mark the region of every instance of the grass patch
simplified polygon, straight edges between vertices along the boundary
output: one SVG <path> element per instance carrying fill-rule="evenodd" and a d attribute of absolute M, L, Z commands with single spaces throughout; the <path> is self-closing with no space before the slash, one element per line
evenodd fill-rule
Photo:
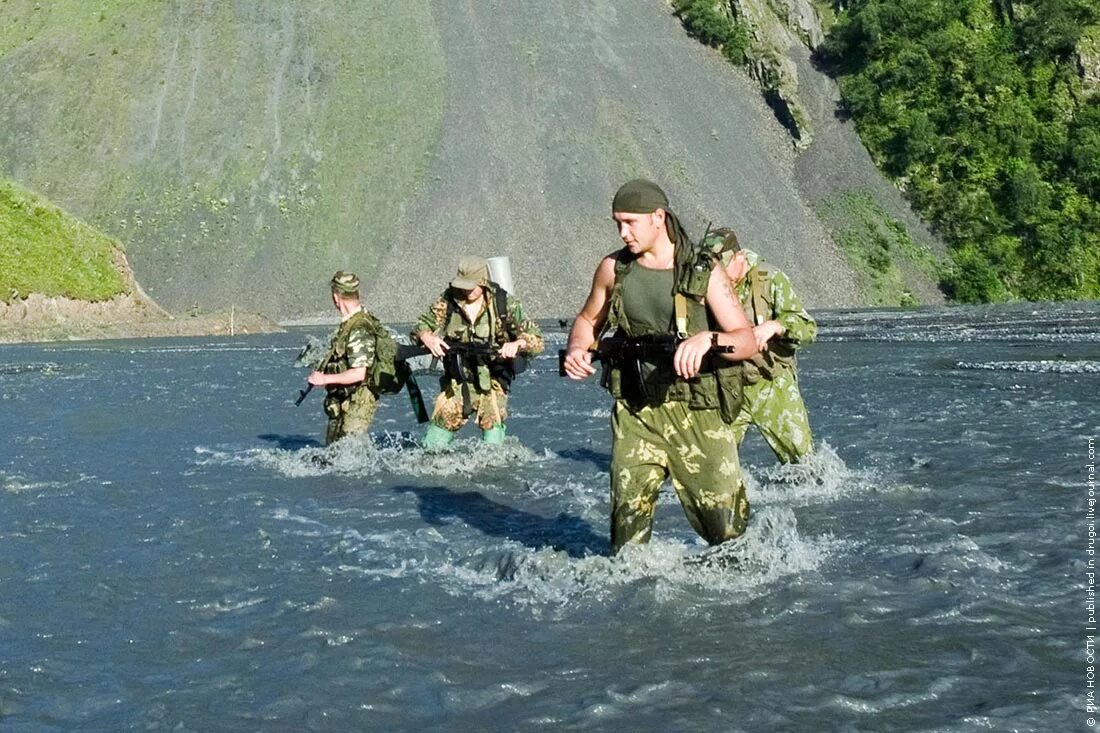
<path fill-rule="evenodd" d="M 852 191 L 834 195 L 820 205 L 818 215 L 847 259 L 855 274 L 866 301 L 874 306 L 915 306 L 920 304 L 913 294 L 910 282 L 917 278 L 924 280 L 937 278 L 942 265 L 933 253 L 913 240 L 904 224 L 893 218 L 866 192 Z"/>
<path fill-rule="evenodd" d="M 90 301 L 103 301 L 128 291 L 126 281 L 114 265 L 114 249 L 119 246 L 115 241 L 58 208 L 42 197 L 0 180 L 0 299 L 6 302 L 34 293 Z"/>

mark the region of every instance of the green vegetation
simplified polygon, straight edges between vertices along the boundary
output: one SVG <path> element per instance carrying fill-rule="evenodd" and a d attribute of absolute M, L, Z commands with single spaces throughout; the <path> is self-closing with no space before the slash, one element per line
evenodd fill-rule
<path fill-rule="evenodd" d="M 902 184 L 916 207 L 948 242 L 952 260 L 941 277 L 948 296 L 963 302 L 1089 298 L 1100 297 L 1100 89 L 1089 89 L 1078 70 L 1078 48 L 1095 48 L 1100 6 L 1093 0 L 852 0 L 843 3 L 823 53 L 838 74 L 846 108 L 855 120 L 863 140 L 882 169 Z"/>
<path fill-rule="evenodd" d="M 723 10 L 715 0 L 673 0 L 672 6 L 689 34 L 706 45 L 719 49 L 726 58 L 733 63 L 739 65 L 748 63 L 751 40 L 744 25 L 734 22 L 727 11 Z"/>
<path fill-rule="evenodd" d="M 115 241 L 69 215 L 39 196 L 0 179 L 0 299 L 6 302 L 34 293 L 91 301 L 102 301 L 128 291 L 127 283 L 114 263 L 114 250 L 121 247 Z"/>
<path fill-rule="evenodd" d="M 934 255 L 911 238 L 904 225 L 888 215 L 869 193 L 843 193 L 821 204 L 819 215 L 853 268 L 862 291 L 869 304 L 879 306 L 910 306 L 919 304 L 909 284 L 910 278 L 919 277 L 926 282 L 934 277 L 938 264 Z"/>

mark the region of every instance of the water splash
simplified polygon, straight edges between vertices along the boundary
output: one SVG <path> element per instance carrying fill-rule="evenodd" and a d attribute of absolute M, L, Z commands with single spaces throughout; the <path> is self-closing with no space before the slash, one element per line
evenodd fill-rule
<path fill-rule="evenodd" d="M 560 542 L 531 547 L 514 538 L 422 527 L 414 531 L 362 532 L 354 528 L 334 526 L 280 508 L 272 516 L 286 527 L 287 534 L 322 540 L 328 547 L 324 555 L 330 560 L 320 572 L 379 579 L 394 578 L 427 582 L 453 596 L 514 605 L 538 616 L 548 614 L 559 617 L 585 607 L 619 603 L 641 592 L 653 602 L 667 604 L 688 613 L 715 605 L 742 604 L 767 593 L 780 579 L 814 572 L 845 548 L 845 544 L 830 535 L 808 537 L 800 533 L 794 511 L 786 507 L 765 507 L 756 513 L 745 536 L 712 548 L 693 536 L 685 539 L 658 534 L 646 545 L 628 545 L 616 557 L 605 556 L 606 540 L 601 539 L 599 548 L 590 547 L 581 555 L 559 544 L 571 544 L 568 526 L 558 532 Z"/>
<path fill-rule="evenodd" d="M 753 503 L 774 503 L 789 506 L 805 506 L 826 503 L 858 495 L 894 490 L 902 487 L 888 485 L 887 481 L 874 469 L 849 468 L 828 442 L 821 442 L 813 453 L 796 464 L 775 464 L 760 468 L 754 466 L 745 473 L 750 499 Z"/>
<path fill-rule="evenodd" d="M 500 445 L 488 445 L 477 439 L 458 439 L 445 449 L 424 449 L 410 433 L 388 433 L 348 437 L 330 446 L 309 446 L 298 449 L 258 448 L 242 450 L 220 450 L 201 447 L 195 447 L 197 465 L 235 465 L 265 468 L 291 478 L 327 475 L 369 476 L 381 474 L 412 476 L 451 476 L 475 474 L 490 468 L 506 467 L 540 460 L 538 455 L 511 437 Z"/>

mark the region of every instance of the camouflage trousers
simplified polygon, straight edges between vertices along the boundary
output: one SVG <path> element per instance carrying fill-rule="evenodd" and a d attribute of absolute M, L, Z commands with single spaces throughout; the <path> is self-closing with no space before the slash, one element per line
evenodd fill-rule
<path fill-rule="evenodd" d="M 476 413 L 478 426 L 484 431 L 504 423 L 507 416 L 507 394 L 499 383 L 494 379 L 488 392 L 480 393 L 470 386 L 470 408 Z M 436 399 L 430 423 L 452 432 L 459 431 L 467 421 L 469 414 L 464 414 L 464 402 L 462 386 L 455 382 L 449 382 Z"/>
<path fill-rule="evenodd" d="M 695 531 L 711 545 L 742 535 L 749 515 L 749 505 L 742 482 L 735 433 L 721 418 L 718 410 L 691 410 L 686 403 L 673 401 L 632 411 L 623 401 L 616 401 L 611 418 L 612 437 L 611 484 L 611 552 L 616 553 L 627 543 L 645 543 L 650 539 L 654 512 L 660 489 L 666 478 L 670 478 L 689 522 Z"/>
<path fill-rule="evenodd" d="M 784 368 L 777 371 L 772 379 L 761 378 L 757 382 L 743 385 L 743 403 L 739 414 L 732 426 L 736 434 L 738 445 L 743 441 L 750 425 L 756 425 L 766 441 L 780 461 L 787 463 L 796 462 L 813 452 L 813 441 L 807 412 L 799 389 L 796 371 Z"/>
<path fill-rule="evenodd" d="M 332 397 L 326 397 L 324 408 L 329 418 L 326 429 L 326 446 L 346 436 L 364 433 L 368 430 L 373 420 L 378 404 L 378 397 L 369 389 L 364 386 L 359 388 L 347 399 L 341 402 Z"/>

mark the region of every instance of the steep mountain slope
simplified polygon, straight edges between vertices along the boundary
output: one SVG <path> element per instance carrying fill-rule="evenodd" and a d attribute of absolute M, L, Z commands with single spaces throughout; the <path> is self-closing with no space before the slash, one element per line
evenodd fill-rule
<path fill-rule="evenodd" d="M 155 3 L 6 0 L 0 14 L 0 169 L 125 242 L 139 280 L 156 300 L 173 309 L 243 307 L 286 317 L 326 312 L 325 282 L 335 268 L 352 268 L 363 276 L 372 307 L 389 320 L 409 320 L 442 287 L 462 252 L 511 256 L 518 289 L 534 315 L 547 318 L 576 311 L 598 258 L 617 246 L 607 211 L 614 188 L 631 176 L 649 176 L 667 188 L 674 208 L 697 234 L 710 222 L 735 226 L 745 241 L 789 273 L 812 306 L 861 303 L 852 273 L 813 210 L 804 168 L 789 139 L 749 79 L 690 38 L 660 0 L 517 3 L 429 2 L 169 2 Z"/>
<path fill-rule="evenodd" d="M 243 307 L 281 315 L 325 306 L 323 283 L 339 265 L 371 270 L 384 251 L 438 132 L 440 101 L 438 56 L 424 2 L 189 2 L 63 1 L 48 3 L 11 0 L 0 5 L 0 169 L 126 243 L 137 276 L 153 297 L 171 309 Z"/>

